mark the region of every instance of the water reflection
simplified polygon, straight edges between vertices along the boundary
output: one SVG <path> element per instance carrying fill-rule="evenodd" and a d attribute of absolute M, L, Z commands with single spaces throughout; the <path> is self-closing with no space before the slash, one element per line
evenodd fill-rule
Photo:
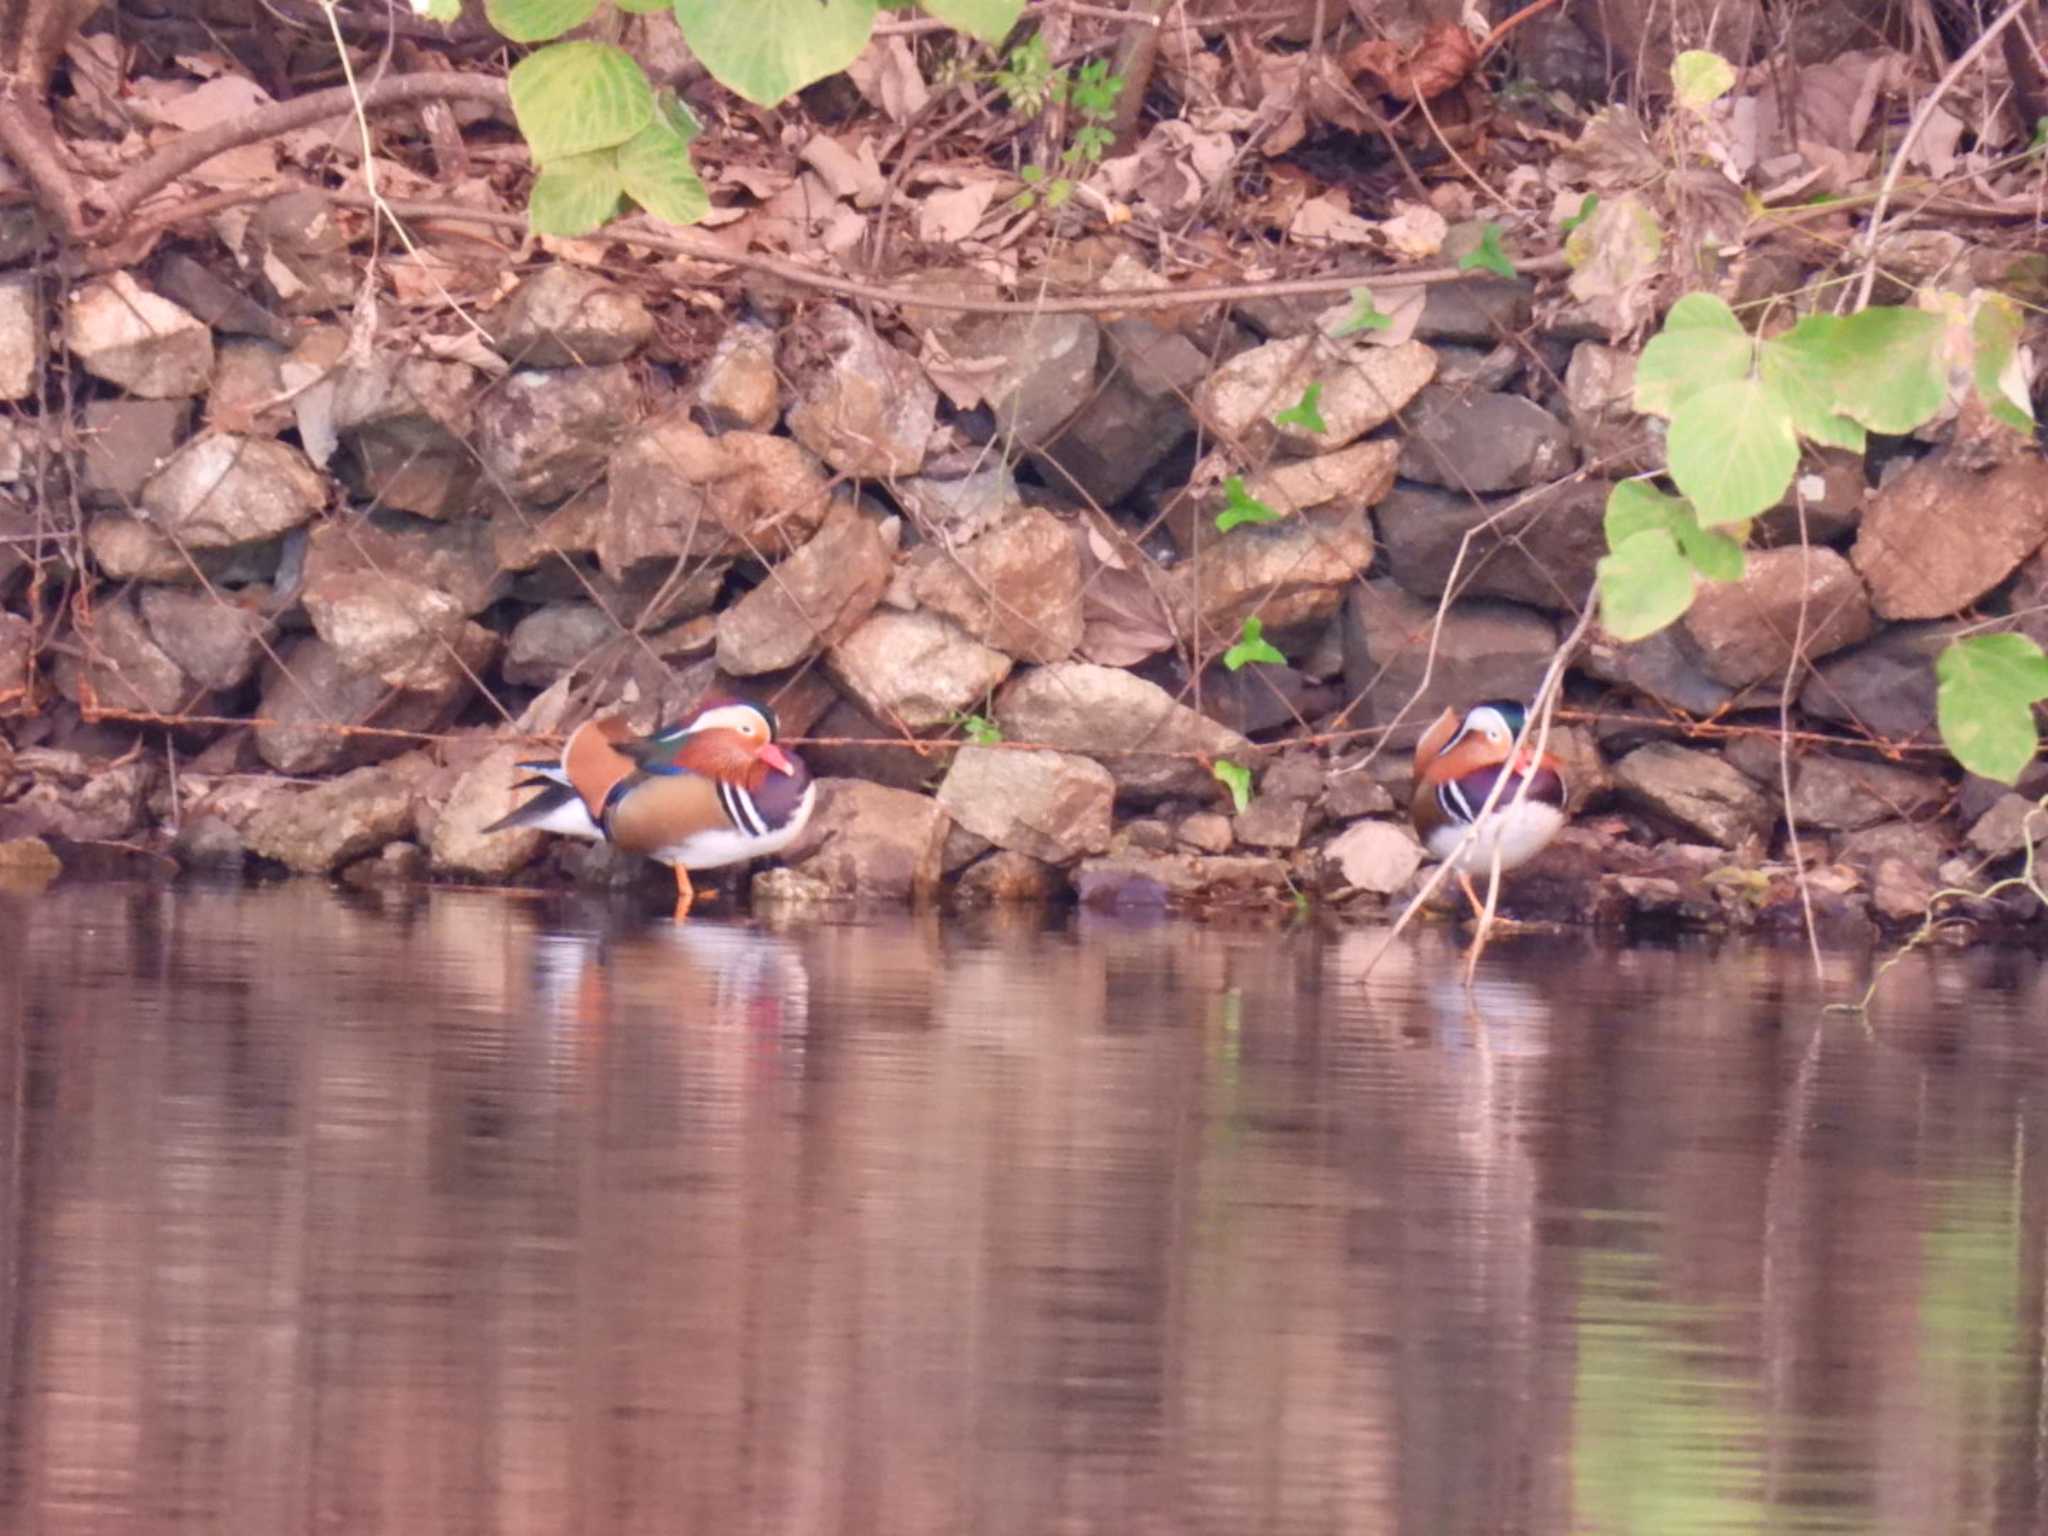
<path fill-rule="evenodd" d="M 1798 951 L 1620 950 L 1551 939 L 1497 945 L 1468 1001 L 1447 940 L 1426 934 L 1356 981 L 1378 937 L 984 919 L 768 928 L 486 892 L 357 897 L 302 883 L 260 891 L 69 886 L 0 905 L 0 1525 L 7 1532 L 1333 1532 L 2040 1531 L 2044 1508 L 2042 1050 L 2048 979 L 2028 954 L 1933 956 L 1894 971 L 1871 1029 L 1817 1010 L 1858 985 L 1866 958 L 1839 957 L 1823 994 Z"/>

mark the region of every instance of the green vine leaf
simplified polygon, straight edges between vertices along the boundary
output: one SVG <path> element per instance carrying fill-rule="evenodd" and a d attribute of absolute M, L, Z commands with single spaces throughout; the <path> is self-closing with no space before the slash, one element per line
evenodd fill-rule
<path fill-rule="evenodd" d="M 1243 524 L 1261 525 L 1279 521 L 1283 514 L 1248 494 L 1241 476 L 1231 476 L 1224 482 L 1225 508 L 1215 517 L 1215 525 L 1219 533 L 1226 533 Z"/>
<path fill-rule="evenodd" d="M 1225 759 L 1217 761 L 1212 768 L 1212 775 L 1228 789 L 1237 814 L 1242 814 L 1247 810 L 1252 798 L 1253 777 L 1250 769 L 1233 761 Z"/>
<path fill-rule="evenodd" d="M 1516 274 L 1513 264 L 1502 248 L 1502 230 L 1496 222 L 1488 221 L 1482 226 L 1478 245 L 1460 257 L 1456 265 L 1459 271 L 1481 269 L 1512 279 Z"/>
<path fill-rule="evenodd" d="M 567 239 L 595 232 L 619 212 L 625 187 L 619 164 L 619 151 L 610 148 L 544 165 L 531 188 L 528 217 L 535 232 Z"/>
<path fill-rule="evenodd" d="M 1015 26 L 1022 12 L 1024 0 L 922 0 L 922 8 L 931 15 L 991 46 L 999 44 Z"/>
<path fill-rule="evenodd" d="M 1783 496 L 1797 468 L 1799 450 L 1791 410 L 1777 386 L 1762 378 L 1738 378 L 1720 382 L 1691 393 L 1671 420 L 1667 443 L 1668 466 L 1674 484 L 1695 505 L 1701 524 L 1710 527 L 1748 519 L 1776 504 Z"/>
<path fill-rule="evenodd" d="M 1329 430 L 1319 412 L 1319 403 L 1323 385 L 1319 382 L 1310 382 L 1295 405 L 1275 413 L 1273 420 L 1275 425 L 1284 428 L 1293 427 L 1312 434 L 1325 434 Z"/>
<path fill-rule="evenodd" d="M 1263 637 L 1263 623 L 1256 616 L 1247 616 L 1242 622 L 1239 640 L 1226 651 L 1223 660 L 1227 669 L 1234 672 L 1249 664 L 1285 665 L 1286 656 Z"/>
<path fill-rule="evenodd" d="M 2048 697 L 2048 658 L 2035 642 L 2019 634 L 1988 634 L 1959 639 L 1937 658 L 1937 720 L 1944 743 L 1965 770 L 2012 785 L 2040 749 L 2032 706 Z"/>
<path fill-rule="evenodd" d="M 1598 210 L 1601 201 L 1597 193 L 1588 193 L 1582 199 L 1577 212 L 1560 222 L 1560 235 L 1567 238 L 1577 229 L 1588 222 Z"/>
<path fill-rule="evenodd" d="M 1369 288 L 1357 287 L 1350 291 L 1352 308 L 1342 321 L 1330 332 L 1333 339 L 1341 339 L 1362 330 L 1387 330 L 1393 327 L 1393 317 L 1378 310 Z"/>
<path fill-rule="evenodd" d="M 1819 314 L 1807 316 L 1782 335 L 1764 341 L 1759 349 L 1760 375 L 1777 386 L 1791 409 L 1796 430 L 1808 441 L 1861 454 L 1866 449 L 1865 427 L 1839 410 L 1842 393 L 1838 381 L 1843 354 L 1841 317 Z"/>
<path fill-rule="evenodd" d="M 865 46 L 876 18 L 876 0 L 674 0 L 674 14 L 691 52 L 719 82 L 756 105 L 771 108 L 807 86 L 848 66 Z"/>
<path fill-rule="evenodd" d="M 695 170 L 688 147 L 700 130 L 694 116 L 674 97 L 664 97 L 654 121 L 617 151 L 617 163 L 624 191 L 650 213 L 672 224 L 687 225 L 700 221 L 710 210 L 709 192 Z"/>
<path fill-rule="evenodd" d="M 555 43 L 532 54 L 513 67 L 506 80 L 517 123 L 544 174 L 570 158 L 616 147 L 632 138 L 654 120 L 654 93 L 640 65 L 623 49 L 594 41 Z"/>
<path fill-rule="evenodd" d="M 599 0 L 486 0 L 484 8 L 486 18 L 499 33 L 515 42 L 544 42 L 558 37 L 589 20 L 598 8 Z"/>
<path fill-rule="evenodd" d="M 1639 361 L 1634 390 L 1635 407 L 1640 413 L 1672 417 L 1693 393 L 1716 383 L 1748 377 L 1755 358 L 1755 343 L 1726 304 L 1710 294 L 1694 293 L 1681 298 L 1670 310 L 1661 331 L 1646 344 Z"/>
<path fill-rule="evenodd" d="M 2034 429 L 2031 400 L 2018 349 L 2024 326 L 2018 307 L 2004 293 L 1984 293 L 1971 320 L 1973 380 L 1979 396 L 1994 417 L 2018 432 L 2031 433 Z"/>
<path fill-rule="evenodd" d="M 1652 527 L 1612 544 L 1611 552 L 1597 563 L 1597 580 L 1602 625 L 1616 638 L 1629 643 L 1659 632 L 1683 616 L 1692 603 L 1695 587 L 1695 571 L 1668 530 Z"/>
<path fill-rule="evenodd" d="M 1946 322 L 1935 313 L 1893 306 L 1878 306 L 1841 318 L 1833 358 L 1840 411 L 1872 431 L 1895 436 L 1909 433 L 1939 412 L 1948 399 L 1947 370 L 1941 354 Z"/>
<path fill-rule="evenodd" d="M 1699 114 L 1735 86 L 1736 73 L 1729 61 L 1714 53 L 1701 50 L 1688 50 L 1676 56 L 1670 68 L 1675 94 L 1682 107 Z"/>

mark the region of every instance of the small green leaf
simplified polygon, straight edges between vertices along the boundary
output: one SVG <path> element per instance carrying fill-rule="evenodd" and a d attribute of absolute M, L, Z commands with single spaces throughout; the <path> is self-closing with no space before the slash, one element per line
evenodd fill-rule
<path fill-rule="evenodd" d="M 1732 88 L 1736 80 L 1735 70 L 1727 60 L 1716 54 L 1700 50 L 1689 50 L 1679 54 L 1672 63 L 1671 72 L 1675 93 L 1680 105 L 1698 114 Z"/>
<path fill-rule="evenodd" d="M 1249 664 L 1285 665 L 1286 656 L 1263 637 L 1263 623 L 1256 616 L 1246 616 L 1241 625 L 1240 639 L 1226 651 L 1223 660 L 1227 669 L 1234 672 Z"/>
<path fill-rule="evenodd" d="M 2034 641 L 2018 634 L 1986 634 L 1953 642 L 1937 659 L 1937 717 L 1943 741 L 1963 768 L 1999 782 L 2014 784 L 2040 748 L 2032 707 L 2048 696 L 2048 658 Z"/>
<path fill-rule="evenodd" d="M 1225 508 L 1215 517 L 1215 526 L 1220 533 L 1227 533 L 1242 524 L 1260 525 L 1278 521 L 1284 515 L 1248 494 L 1241 476 L 1231 476 L 1224 482 Z"/>
<path fill-rule="evenodd" d="M 1319 404 L 1322 387 L 1321 382 L 1312 382 L 1307 385 L 1301 398 L 1295 405 L 1275 413 L 1272 421 L 1281 428 L 1296 427 L 1313 434 L 1324 434 L 1329 430 L 1319 412 Z"/>
<path fill-rule="evenodd" d="M 1619 640 L 1634 641 L 1655 633 L 1682 617 L 1693 600 L 1695 581 L 1694 569 L 1669 531 L 1652 527 L 1625 538 L 1597 563 L 1597 581 L 1603 626 Z"/>
<path fill-rule="evenodd" d="M 634 14 L 655 14 L 669 11 L 672 7 L 672 0 L 614 0 L 620 10 Z"/>
<path fill-rule="evenodd" d="M 1713 384 L 1690 395 L 1671 420 L 1667 441 L 1668 472 L 1679 490 L 1693 503 L 1702 525 L 1709 527 L 1749 519 L 1776 504 L 1784 495 L 1798 466 L 1798 443 L 1789 406 L 1775 385 L 1758 378 L 1739 378 Z"/>
<path fill-rule="evenodd" d="M 773 107 L 812 83 L 847 67 L 866 45 L 875 20 L 878 0 L 674 0 L 674 14 L 692 54 L 719 82 L 758 106 Z"/>
<path fill-rule="evenodd" d="M 1497 223 L 1488 220 L 1482 227 L 1478 245 L 1460 257 L 1456 265 L 1459 271 L 1481 269 L 1512 279 L 1516 274 L 1513 264 L 1502 248 L 1502 231 Z"/>
<path fill-rule="evenodd" d="M 1947 369 L 1941 353 L 1946 323 L 1941 316 L 1924 311 L 1893 306 L 1876 306 L 1843 318 L 1835 335 L 1832 360 L 1839 412 L 1853 418 L 1870 430 L 1894 436 L 1909 433 L 1939 412 L 1948 399 Z"/>
<path fill-rule="evenodd" d="M 445 25 L 458 21 L 461 14 L 461 0 L 415 0 L 415 12 L 427 20 Z"/>
<path fill-rule="evenodd" d="M 528 215 L 536 233 L 571 238 L 594 232 L 611 219 L 619 210 L 624 188 L 616 150 L 607 149 L 545 165 L 533 184 Z"/>
<path fill-rule="evenodd" d="M 1681 298 L 1668 313 L 1663 328 L 1645 346 L 1638 364 L 1634 393 L 1635 408 L 1641 413 L 1671 417 L 1691 394 L 1714 383 L 1747 377 L 1754 361 L 1755 345 L 1726 303 L 1710 294 L 1694 293 Z"/>
<path fill-rule="evenodd" d="M 970 741 L 978 745 L 989 746 L 1001 743 L 1004 739 L 1001 729 L 986 716 L 978 713 L 966 714 L 956 712 L 948 719 L 950 723 L 961 729 Z"/>
<path fill-rule="evenodd" d="M 1715 581 L 1741 580 L 1746 566 L 1743 546 L 1737 539 L 1702 528 L 1692 505 L 1683 498 L 1667 496 L 1642 480 L 1631 480 L 1618 483 L 1610 493 L 1604 512 L 1604 529 L 1609 549 L 1617 552 L 1626 541 L 1644 530 L 1659 529 L 1670 535 L 1699 574 Z"/>
<path fill-rule="evenodd" d="M 935 17 L 991 46 L 999 44 L 1014 27 L 1022 11 L 1024 0 L 922 0 L 922 8 Z"/>
<path fill-rule="evenodd" d="M 1252 798 L 1253 775 L 1248 768 L 1233 761 L 1225 759 L 1216 761 L 1212 768 L 1212 775 L 1228 789 L 1237 813 L 1242 814 L 1247 810 Z"/>
<path fill-rule="evenodd" d="M 621 145 L 647 126 L 654 116 L 654 94 L 640 65 L 623 49 L 596 42 L 553 43 L 521 60 L 509 73 L 507 84 L 517 123 L 536 161 L 546 168 L 572 157 Z"/>
<path fill-rule="evenodd" d="M 1365 329 L 1380 330 L 1391 329 L 1393 317 L 1378 310 L 1370 290 L 1364 287 L 1356 287 L 1351 290 L 1352 309 L 1331 333 L 1332 339 L 1339 339 Z"/>
<path fill-rule="evenodd" d="M 1583 197 L 1577 213 L 1563 220 L 1560 226 L 1560 236 L 1568 237 L 1578 228 L 1588 222 L 1598 210 L 1600 203 L 1599 195 L 1589 192 Z"/>
<path fill-rule="evenodd" d="M 2025 433 L 2034 429 L 2030 396 L 2018 349 L 2024 326 L 2017 306 L 2003 293 L 1983 293 L 1971 321 L 1973 378 L 1979 397 L 1994 417 L 2015 430 Z"/>
<path fill-rule="evenodd" d="M 558 37 L 587 21 L 596 11 L 600 0 L 485 0 L 485 17 L 500 34 L 515 42 L 544 42 Z"/>
<path fill-rule="evenodd" d="M 694 118 L 678 103 L 669 103 L 670 110 L 658 112 L 654 122 L 617 151 L 617 163 L 624 191 L 654 216 L 676 225 L 690 225 L 702 220 L 710 208 L 708 193 L 692 162 L 688 146 L 698 130 Z"/>
<path fill-rule="evenodd" d="M 1763 341 L 1758 348 L 1760 376 L 1778 386 L 1792 412 L 1796 430 L 1810 442 L 1861 453 L 1866 445 L 1865 429 L 1855 420 L 1838 412 L 1841 395 L 1838 378 L 1842 354 L 1841 317 L 1819 314 L 1807 316 L 1782 335 Z"/>

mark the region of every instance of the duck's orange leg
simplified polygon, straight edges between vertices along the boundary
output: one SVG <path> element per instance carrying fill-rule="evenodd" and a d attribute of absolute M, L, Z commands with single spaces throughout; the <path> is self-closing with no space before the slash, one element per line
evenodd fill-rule
<path fill-rule="evenodd" d="M 678 891 L 677 901 L 674 916 L 677 921 L 687 919 L 694 900 L 694 891 L 687 869 L 680 864 L 676 864 L 674 870 Z"/>

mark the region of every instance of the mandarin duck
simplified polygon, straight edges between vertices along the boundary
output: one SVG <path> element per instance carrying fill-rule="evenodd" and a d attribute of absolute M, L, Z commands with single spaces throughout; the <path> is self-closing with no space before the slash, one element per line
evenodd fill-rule
<path fill-rule="evenodd" d="M 814 807 L 816 785 L 799 755 L 775 745 L 776 718 L 765 705 L 715 697 L 678 724 L 637 739 L 618 717 L 588 720 L 569 735 L 559 763 L 532 761 L 519 764 L 533 775 L 517 786 L 541 791 L 485 831 L 530 828 L 612 844 L 672 866 L 678 889 L 676 917 L 687 917 L 694 895 L 688 871 L 724 866 L 780 852 L 800 835 Z"/>
<path fill-rule="evenodd" d="M 1565 824 L 1567 793 L 1560 762 L 1547 752 L 1540 759 L 1527 747 L 1508 764 L 1527 717 L 1523 706 L 1509 701 L 1490 701 L 1473 706 L 1462 716 L 1447 708 L 1416 745 L 1414 761 L 1415 785 L 1410 815 L 1417 832 L 1433 858 L 1450 862 L 1476 914 L 1482 909 L 1471 876 L 1489 870 L 1498 849 L 1500 870 L 1510 871 L 1529 861 L 1552 841 Z M 1508 776 L 1492 809 L 1480 818 L 1481 809 L 1502 775 Z M 1477 820 L 1478 832 L 1460 853 L 1457 849 Z M 1515 797 L 1524 780 L 1528 786 L 1518 803 Z"/>

